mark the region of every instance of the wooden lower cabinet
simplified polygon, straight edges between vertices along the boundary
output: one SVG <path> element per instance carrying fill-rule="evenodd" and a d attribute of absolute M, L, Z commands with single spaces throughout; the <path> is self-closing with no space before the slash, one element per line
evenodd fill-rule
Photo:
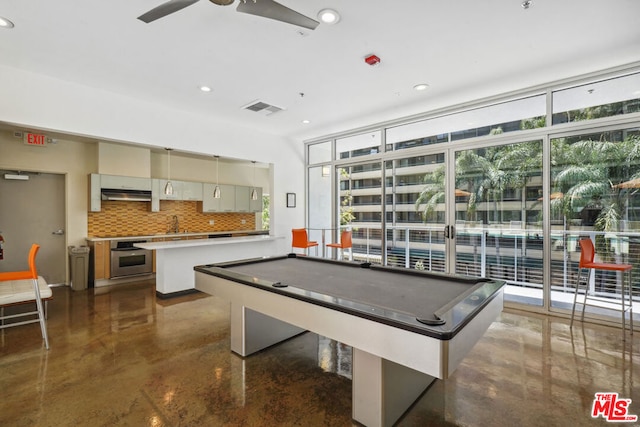
<path fill-rule="evenodd" d="M 93 271 L 93 280 L 101 280 L 110 278 L 110 245 L 108 241 L 98 241 L 91 244 Z"/>
<path fill-rule="evenodd" d="M 154 249 L 152 252 L 152 271 L 155 275 L 156 271 L 156 252 Z M 151 242 L 158 242 L 165 241 L 165 238 L 160 237 L 158 238 L 152 238 Z"/>

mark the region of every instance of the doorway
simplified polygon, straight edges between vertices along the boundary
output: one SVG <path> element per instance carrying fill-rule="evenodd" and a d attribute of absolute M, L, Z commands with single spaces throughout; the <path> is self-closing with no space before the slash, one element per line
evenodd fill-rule
<path fill-rule="evenodd" d="M 0 170 L 0 233 L 3 237 L 4 259 L 0 261 L 0 271 L 18 271 L 28 269 L 27 260 L 29 249 L 33 243 L 40 244 L 40 249 L 37 258 L 38 273 L 50 284 L 66 284 L 66 272 L 65 201 L 65 176 L 60 174 L 20 172 Z"/>

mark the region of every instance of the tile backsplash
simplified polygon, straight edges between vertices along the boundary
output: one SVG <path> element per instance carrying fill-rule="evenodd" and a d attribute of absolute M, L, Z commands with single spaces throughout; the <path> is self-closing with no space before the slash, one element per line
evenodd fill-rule
<path fill-rule="evenodd" d="M 197 201 L 160 201 L 160 212 L 150 212 L 150 202 L 102 201 L 102 212 L 88 212 L 88 235 L 94 237 L 132 236 L 143 235 L 164 234 L 170 230 L 173 216 L 178 216 L 180 232 L 211 232 L 249 230 L 254 230 L 256 226 L 256 213 L 202 213 L 197 210 Z M 214 225 L 210 225 L 210 220 L 214 220 Z"/>

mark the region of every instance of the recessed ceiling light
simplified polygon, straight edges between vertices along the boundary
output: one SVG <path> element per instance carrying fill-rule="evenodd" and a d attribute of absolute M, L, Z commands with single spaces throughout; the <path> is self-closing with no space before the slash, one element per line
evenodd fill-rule
<path fill-rule="evenodd" d="M 208 86 L 203 86 L 205 85 L 199 87 L 199 89 L 203 92 L 211 92 L 212 89 Z"/>
<path fill-rule="evenodd" d="M 317 16 L 320 21 L 327 24 L 332 25 L 338 23 L 340 20 L 340 16 L 337 11 L 336 11 L 332 9 L 324 9 L 319 12 Z"/>
<path fill-rule="evenodd" d="M 413 87 L 414 90 L 419 91 L 423 91 L 429 88 L 429 86 L 430 85 L 422 83 L 424 84 L 418 84 Z"/>
<path fill-rule="evenodd" d="M 305 124 L 309 124 L 310 122 L 311 121 L 306 119 L 301 121 L 303 122 L 301 123 Z"/>
<path fill-rule="evenodd" d="M 14 27 L 14 23 L 9 20 L 3 17 L 0 17 L 0 28 L 10 29 Z"/>

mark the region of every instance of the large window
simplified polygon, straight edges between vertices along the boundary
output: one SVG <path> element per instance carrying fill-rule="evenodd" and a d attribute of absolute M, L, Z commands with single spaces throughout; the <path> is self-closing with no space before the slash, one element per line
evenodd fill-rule
<path fill-rule="evenodd" d="M 594 241 L 599 261 L 614 263 L 626 263 L 634 265 L 632 284 L 638 283 L 640 263 L 640 220 L 636 206 L 640 205 L 640 128 L 628 128 L 567 136 L 551 139 L 550 198 L 552 229 L 552 306 L 566 308 L 571 305 L 576 281 L 577 265 L 580 255 L 577 240 L 588 237 Z M 614 299 L 620 298 L 622 276 L 600 272 L 590 278 L 589 288 L 602 296 Z M 640 288 L 636 284 L 632 294 L 640 296 Z M 588 312 L 599 313 L 598 309 L 588 308 Z"/>
<path fill-rule="evenodd" d="M 640 73 L 635 73 L 630 75 L 593 82 L 553 92 L 553 124 L 591 120 L 601 118 L 640 112 Z"/>
<path fill-rule="evenodd" d="M 399 150 L 478 137 L 543 127 L 545 126 L 545 95 L 541 94 L 450 114 L 421 121 L 402 125 L 387 129 L 386 134 L 387 150 Z"/>
<path fill-rule="evenodd" d="M 539 140 L 471 150 L 463 150 L 456 153 L 455 172 L 456 190 L 467 196 L 464 203 L 456 203 L 456 272 L 461 273 L 507 280 L 510 284 L 505 293 L 506 300 L 521 301 L 525 300 L 531 304 L 542 305 L 543 272 L 542 253 L 543 233 L 542 229 L 543 205 L 540 198 L 529 200 L 524 196 L 529 192 L 536 192 L 541 186 L 543 143 Z"/>
<path fill-rule="evenodd" d="M 336 139 L 336 150 L 338 158 L 342 159 L 356 157 L 365 156 L 371 154 L 380 153 L 382 141 L 380 131 L 373 132 Z"/>
<path fill-rule="evenodd" d="M 505 300 L 509 302 L 529 304 L 543 311 L 567 310 L 572 302 L 577 270 L 577 239 L 591 237 L 602 260 L 634 264 L 634 297 L 640 305 L 640 204 L 640 74 L 637 70 L 623 75 L 548 87 L 519 97 L 471 107 L 466 106 L 398 124 L 380 125 L 377 130 L 332 139 L 335 154 L 327 161 L 326 152 L 331 145 L 323 141 L 314 149 L 315 166 L 309 161 L 309 182 L 316 191 L 328 191 L 319 181 L 318 168 L 330 163 L 336 174 L 331 203 L 310 202 L 309 209 L 333 206 L 331 228 L 351 228 L 354 238 L 353 258 L 397 266 L 505 279 L 508 283 Z M 620 277 L 603 274 L 593 277 L 591 288 L 609 298 L 619 298 Z M 588 314 L 603 315 L 597 310 Z"/>

